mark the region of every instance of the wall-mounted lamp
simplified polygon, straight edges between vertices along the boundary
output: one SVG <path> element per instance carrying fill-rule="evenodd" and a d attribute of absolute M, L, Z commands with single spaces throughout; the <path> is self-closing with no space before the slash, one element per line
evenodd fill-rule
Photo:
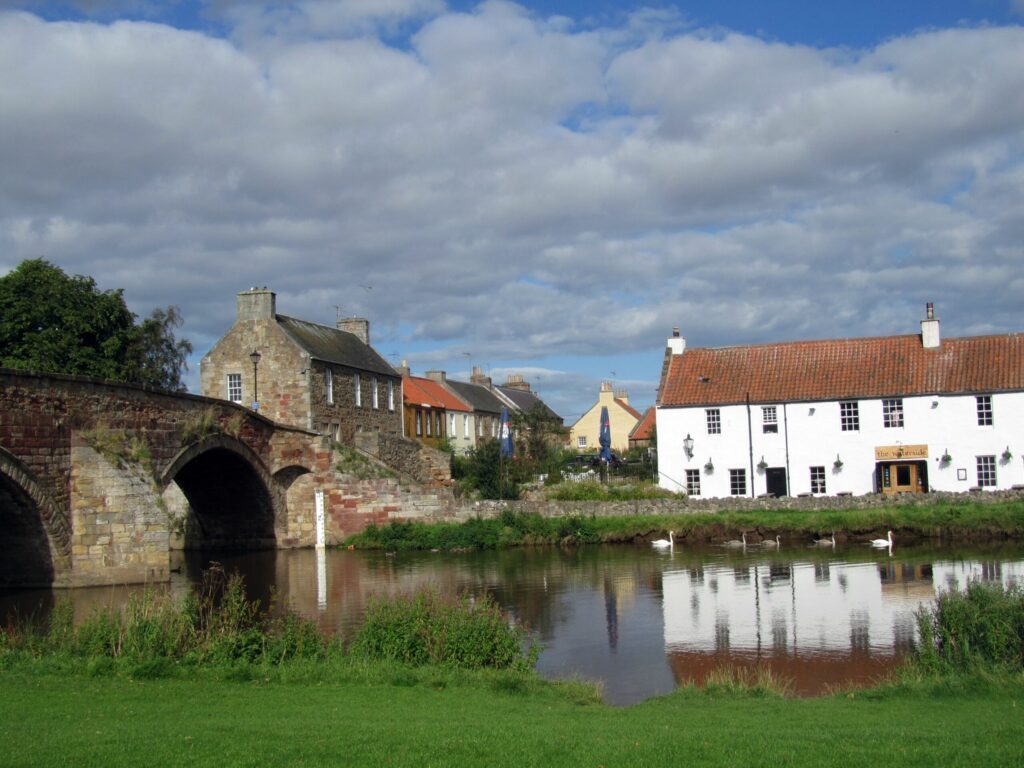
<path fill-rule="evenodd" d="M 932 401 L 931 406 L 934 409 L 938 407 L 939 403 L 940 402 L 936 399 Z"/>
<path fill-rule="evenodd" d="M 814 415 L 816 411 L 815 406 L 814 408 L 813 406 L 809 408 L 808 414 L 810 415 Z"/>
<path fill-rule="evenodd" d="M 694 441 L 689 432 L 686 437 L 683 441 L 683 447 L 687 458 L 692 458 L 694 454 Z"/>

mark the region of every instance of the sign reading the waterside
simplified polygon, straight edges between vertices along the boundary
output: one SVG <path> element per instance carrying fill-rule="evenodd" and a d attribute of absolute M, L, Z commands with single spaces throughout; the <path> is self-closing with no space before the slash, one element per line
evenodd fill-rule
<path fill-rule="evenodd" d="M 876 461 L 907 459 L 924 459 L 928 458 L 928 445 L 897 445 L 895 446 L 880 446 L 875 448 L 875 457 Z"/>

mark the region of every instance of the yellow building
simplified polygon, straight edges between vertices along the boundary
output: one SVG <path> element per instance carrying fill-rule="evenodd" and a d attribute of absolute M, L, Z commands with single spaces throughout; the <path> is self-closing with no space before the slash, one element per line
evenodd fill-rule
<path fill-rule="evenodd" d="M 608 409 L 611 438 L 611 449 L 618 453 L 624 452 L 628 447 L 629 434 L 641 418 L 641 414 L 628 404 L 628 396 L 625 390 L 614 391 L 611 382 L 602 382 L 597 403 L 584 413 L 570 429 L 570 447 L 580 451 L 595 452 L 600 449 L 599 439 L 601 410 L 605 405 Z"/>

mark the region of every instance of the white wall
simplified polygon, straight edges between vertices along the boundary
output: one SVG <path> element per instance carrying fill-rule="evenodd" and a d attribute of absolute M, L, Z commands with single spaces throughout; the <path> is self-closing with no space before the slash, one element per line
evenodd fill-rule
<path fill-rule="evenodd" d="M 766 493 L 766 474 L 755 467 L 762 457 L 769 467 L 787 467 L 787 434 L 790 496 L 810 492 L 810 466 L 825 466 L 827 495 L 842 492 L 861 494 L 874 492 L 875 446 L 928 445 L 928 488 L 938 491 L 965 491 L 978 485 L 976 455 L 995 455 L 997 488 L 1004 489 L 1024 482 L 1024 393 L 992 394 L 993 426 L 978 426 L 975 395 L 904 397 L 904 428 L 884 428 L 881 400 L 859 400 L 860 431 L 842 432 L 838 401 L 778 404 L 778 433 L 763 433 L 760 405 L 751 405 L 749 442 L 746 405 L 721 407 L 722 435 L 707 435 L 704 408 L 658 408 L 656 414 L 660 486 L 675 491 L 685 490 L 685 469 L 701 469 L 701 497 L 730 496 L 730 468 L 746 468 L 749 497 L 751 489 L 750 442 L 753 446 L 753 494 Z M 694 440 L 694 457 L 687 460 L 682 443 L 688 432 Z M 953 459 L 947 466 L 938 460 L 947 450 Z M 710 475 L 702 468 L 711 458 L 715 470 Z M 832 467 L 838 454 L 844 464 L 840 471 Z M 1007 462 L 1001 456 L 1008 446 L 1013 457 Z M 958 469 L 967 472 L 964 480 L 958 479 Z"/>

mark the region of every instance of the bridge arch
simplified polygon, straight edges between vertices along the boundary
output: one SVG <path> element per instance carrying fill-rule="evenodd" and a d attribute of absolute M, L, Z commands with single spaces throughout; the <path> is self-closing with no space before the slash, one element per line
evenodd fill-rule
<path fill-rule="evenodd" d="M 17 457 L 0 447 L 0 586 L 37 587 L 51 587 L 58 572 L 67 570 L 70 553 L 70 531 L 66 513 L 60 509 L 38 483 L 30 470 Z"/>
<path fill-rule="evenodd" d="M 243 442 L 229 435 L 217 433 L 183 449 L 170 461 L 159 478 L 162 491 L 175 482 L 189 503 L 184 520 L 184 549 L 267 549 L 276 547 L 280 528 L 278 496 L 272 476 L 259 456 Z"/>

